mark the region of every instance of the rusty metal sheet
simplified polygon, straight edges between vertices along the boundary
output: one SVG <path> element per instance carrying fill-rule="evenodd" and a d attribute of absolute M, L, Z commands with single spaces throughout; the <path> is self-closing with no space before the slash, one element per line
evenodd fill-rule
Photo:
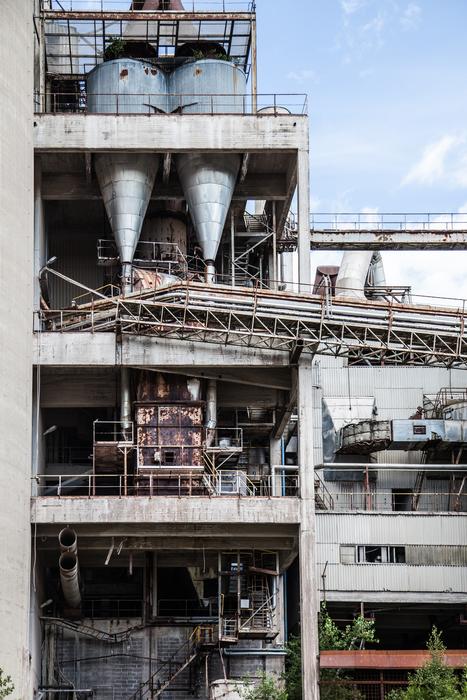
<path fill-rule="evenodd" d="M 430 658 L 429 652 L 421 650 L 398 650 L 394 651 L 378 650 L 356 650 L 352 651 L 341 650 L 337 651 L 321 651 L 319 659 L 321 668 L 336 669 L 401 669 L 410 670 L 422 667 Z M 467 650 L 447 650 L 443 656 L 447 666 L 455 668 L 464 668 L 467 664 Z"/>

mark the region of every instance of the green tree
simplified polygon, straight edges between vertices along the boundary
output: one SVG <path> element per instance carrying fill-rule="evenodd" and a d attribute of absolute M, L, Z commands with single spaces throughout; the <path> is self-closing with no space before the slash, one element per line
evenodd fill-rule
<path fill-rule="evenodd" d="M 3 671 L 0 667 L 0 700 L 2 700 L 12 694 L 14 690 L 14 686 L 9 675 L 4 675 Z"/>
<path fill-rule="evenodd" d="M 364 648 L 366 643 L 377 643 L 373 621 L 366 620 L 363 616 L 359 616 L 343 629 L 339 628 L 332 619 L 327 611 L 326 605 L 322 603 L 319 622 L 319 644 L 320 650 L 338 650 Z M 287 644 L 286 670 L 283 676 L 288 694 L 288 700 L 301 700 L 302 696 L 301 673 L 301 645 L 299 637 L 292 637 Z M 339 685 L 337 682 L 351 680 L 341 670 L 323 669 L 320 674 L 321 680 L 334 682 L 328 685 L 322 684 L 320 692 L 320 700 L 359 700 L 363 697 L 358 690 L 348 685 Z"/>
<path fill-rule="evenodd" d="M 259 683 L 253 684 L 250 679 L 245 679 L 246 686 L 243 695 L 244 700 L 288 700 L 288 696 L 287 692 L 272 674 L 268 674 L 263 672 L 260 677 Z"/>
<path fill-rule="evenodd" d="M 410 675 L 407 689 L 394 691 L 388 696 L 388 700 L 467 700 L 467 678 L 466 674 L 460 679 L 452 668 L 445 665 L 443 655 L 446 650 L 441 633 L 433 626 L 427 645 L 431 658 L 419 669 L 415 673 Z"/>

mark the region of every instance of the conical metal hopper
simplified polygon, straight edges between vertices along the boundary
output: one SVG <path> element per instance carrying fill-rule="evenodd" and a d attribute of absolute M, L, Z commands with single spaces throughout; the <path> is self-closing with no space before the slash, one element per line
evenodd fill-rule
<path fill-rule="evenodd" d="M 100 154 L 95 157 L 95 169 L 110 224 L 114 235 L 122 266 L 123 286 L 124 295 L 131 292 L 132 286 L 131 266 L 148 205 L 152 192 L 159 163 L 157 157 L 152 154 L 125 154 Z"/>
<path fill-rule="evenodd" d="M 198 154 L 183 154 L 177 156 L 176 165 L 181 184 L 204 257 L 212 278 L 214 264 L 234 190 L 240 166 L 240 155 Z"/>

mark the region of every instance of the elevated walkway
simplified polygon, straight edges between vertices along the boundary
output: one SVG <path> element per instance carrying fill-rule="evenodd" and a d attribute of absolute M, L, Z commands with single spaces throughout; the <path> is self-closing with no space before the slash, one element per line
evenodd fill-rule
<path fill-rule="evenodd" d="M 346 298 L 327 299 L 317 295 L 186 282 L 181 282 L 169 287 L 139 295 L 104 298 L 71 310 L 40 311 L 44 330 L 64 332 L 89 331 L 98 332 L 119 330 L 123 334 L 159 337 L 288 352 L 295 358 L 301 353 L 349 356 L 352 363 L 369 361 L 373 363 L 444 366 L 467 366 L 466 310 L 463 301 L 452 307 L 404 304 L 393 301 L 365 300 Z"/>

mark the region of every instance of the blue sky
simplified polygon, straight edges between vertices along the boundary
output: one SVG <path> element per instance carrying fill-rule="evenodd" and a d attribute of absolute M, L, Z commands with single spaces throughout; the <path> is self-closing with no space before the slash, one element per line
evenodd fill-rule
<path fill-rule="evenodd" d="M 288 0 L 257 0 L 259 92 L 305 92 L 309 97 L 312 207 L 315 211 L 442 212 L 466 211 L 467 223 L 467 43 L 465 36 L 467 21 L 467 0 Z M 412 283 L 414 293 L 467 297 L 466 252 L 403 252 L 383 254 L 389 284 Z M 339 261 L 339 254 L 322 253 L 313 255 L 313 263 Z"/>

